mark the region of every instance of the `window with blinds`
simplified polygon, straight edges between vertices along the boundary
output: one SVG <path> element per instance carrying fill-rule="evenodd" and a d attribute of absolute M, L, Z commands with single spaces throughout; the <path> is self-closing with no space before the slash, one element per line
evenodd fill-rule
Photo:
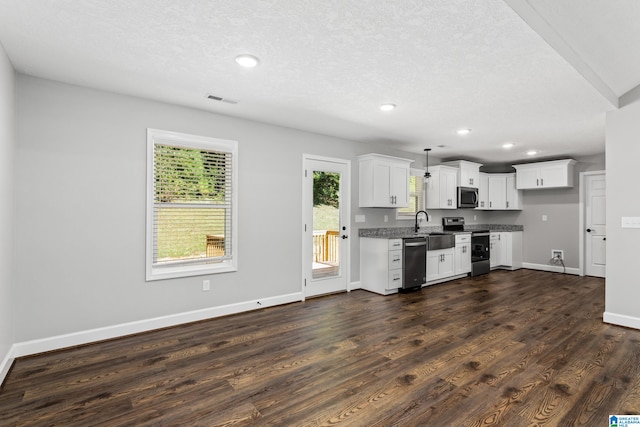
<path fill-rule="evenodd" d="M 147 253 L 147 280 L 151 280 L 232 271 L 236 270 L 236 239 L 234 234 L 237 215 L 235 207 L 236 203 L 237 142 L 149 129 L 148 138 Z"/>
<path fill-rule="evenodd" d="M 424 182 L 423 171 L 418 169 L 412 169 L 409 179 L 409 206 L 405 208 L 398 208 L 396 212 L 396 219 L 414 219 L 417 212 L 424 209 Z"/>

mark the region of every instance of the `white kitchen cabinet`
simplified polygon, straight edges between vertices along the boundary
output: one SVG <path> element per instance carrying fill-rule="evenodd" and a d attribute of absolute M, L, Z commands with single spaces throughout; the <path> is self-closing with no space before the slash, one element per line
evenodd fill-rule
<path fill-rule="evenodd" d="M 457 178 L 458 186 L 466 187 L 479 188 L 480 182 L 480 175 L 479 168 L 483 165 L 481 164 L 463 160 L 454 161 L 446 162 L 441 164 L 454 167 L 458 169 Z"/>
<path fill-rule="evenodd" d="M 516 178 L 515 173 L 511 173 L 506 176 L 506 210 L 522 210 L 522 197 L 521 190 L 516 189 Z"/>
<path fill-rule="evenodd" d="M 398 289 L 402 287 L 403 260 L 402 257 L 402 239 L 392 239 L 372 238 L 360 237 L 360 274 L 361 288 L 378 294 L 387 295 L 398 292 Z"/>
<path fill-rule="evenodd" d="M 504 265 L 504 260 L 503 255 L 504 253 L 503 248 L 503 244 L 502 233 L 498 232 L 490 232 L 490 268 L 494 268 L 500 265 Z"/>
<path fill-rule="evenodd" d="M 431 177 L 426 180 L 425 187 L 426 209 L 457 209 L 457 169 L 449 166 L 438 165 L 429 167 Z"/>
<path fill-rule="evenodd" d="M 409 206 L 409 181 L 411 160 L 376 154 L 359 155 L 359 207 L 379 207 L 400 208 Z"/>
<path fill-rule="evenodd" d="M 488 192 L 488 207 L 485 209 L 492 210 L 522 210 L 522 205 L 521 201 L 522 197 L 521 192 L 515 188 L 515 173 L 501 173 L 499 174 L 488 174 Z"/>
<path fill-rule="evenodd" d="M 489 196 L 488 192 L 489 188 L 489 174 L 480 172 L 479 174 L 478 197 L 478 207 L 475 209 L 484 210 L 488 209 L 489 205 Z"/>
<path fill-rule="evenodd" d="M 490 237 L 490 268 L 504 268 L 512 270 L 522 268 L 522 254 L 523 250 L 522 243 L 522 238 L 523 232 L 518 231 L 514 232 L 491 232 Z"/>
<path fill-rule="evenodd" d="M 488 209 L 493 210 L 502 210 L 506 209 L 506 174 L 489 174 L 488 183 L 488 190 L 489 204 Z"/>
<path fill-rule="evenodd" d="M 522 190 L 527 189 L 562 188 L 569 188 L 574 186 L 574 166 L 577 161 L 570 159 L 525 164 L 513 165 L 516 170 L 516 188 Z"/>
<path fill-rule="evenodd" d="M 427 272 L 426 279 L 427 283 L 455 275 L 454 248 L 444 249 L 431 251 L 427 251 Z"/>
<path fill-rule="evenodd" d="M 455 275 L 471 273 L 471 234 L 459 234 L 455 236 Z"/>

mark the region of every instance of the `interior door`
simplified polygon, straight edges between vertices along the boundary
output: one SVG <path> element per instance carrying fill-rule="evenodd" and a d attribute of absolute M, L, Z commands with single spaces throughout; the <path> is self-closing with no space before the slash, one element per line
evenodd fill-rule
<path fill-rule="evenodd" d="M 605 173 L 586 176 L 584 181 L 585 191 L 585 274 L 590 276 L 605 277 L 606 271 L 606 186 Z"/>
<path fill-rule="evenodd" d="M 350 167 L 350 161 L 306 155 L 303 159 L 303 270 L 303 294 L 307 297 L 348 290 L 349 276 L 349 263 Z"/>

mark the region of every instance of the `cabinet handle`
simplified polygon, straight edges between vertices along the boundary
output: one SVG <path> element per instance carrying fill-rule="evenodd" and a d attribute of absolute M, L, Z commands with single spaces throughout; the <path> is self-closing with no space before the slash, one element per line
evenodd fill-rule
<path fill-rule="evenodd" d="M 536 186 L 537 186 L 541 185 L 539 183 L 539 179 L 536 179 Z"/>
<path fill-rule="evenodd" d="M 506 207 L 509 208 L 509 201 L 506 202 Z"/>
<path fill-rule="evenodd" d="M 539 185 L 544 186 L 543 179 L 542 177 L 540 180 L 541 184 Z"/>
<path fill-rule="evenodd" d="M 470 185 L 473 185 L 474 183 L 474 182 L 473 178 L 470 178 L 469 181 L 470 181 Z"/>
<path fill-rule="evenodd" d="M 490 200 L 489 206 L 492 207 L 492 203 Z"/>

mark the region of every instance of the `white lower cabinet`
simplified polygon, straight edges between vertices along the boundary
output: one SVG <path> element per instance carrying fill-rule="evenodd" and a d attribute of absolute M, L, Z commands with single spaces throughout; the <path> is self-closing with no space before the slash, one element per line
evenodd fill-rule
<path fill-rule="evenodd" d="M 444 249 L 431 251 L 427 251 L 427 272 L 426 279 L 427 283 L 433 281 L 449 277 L 455 275 L 454 248 L 450 248 L 448 249 Z"/>
<path fill-rule="evenodd" d="M 503 255 L 503 244 L 506 240 L 502 238 L 505 233 L 495 232 L 490 233 L 490 267 L 493 268 L 504 264 Z"/>
<path fill-rule="evenodd" d="M 471 234 L 459 234 L 455 236 L 455 269 L 454 274 L 456 275 L 470 273 L 471 271 Z"/>
<path fill-rule="evenodd" d="M 491 232 L 490 237 L 490 268 L 504 268 L 512 270 L 522 268 L 522 238 L 523 232 L 519 231 L 515 232 Z"/>
<path fill-rule="evenodd" d="M 366 238 L 361 236 L 360 241 L 360 274 L 361 288 L 367 290 L 384 295 L 395 293 L 402 287 L 402 269 L 403 265 L 402 254 L 402 239 Z"/>

